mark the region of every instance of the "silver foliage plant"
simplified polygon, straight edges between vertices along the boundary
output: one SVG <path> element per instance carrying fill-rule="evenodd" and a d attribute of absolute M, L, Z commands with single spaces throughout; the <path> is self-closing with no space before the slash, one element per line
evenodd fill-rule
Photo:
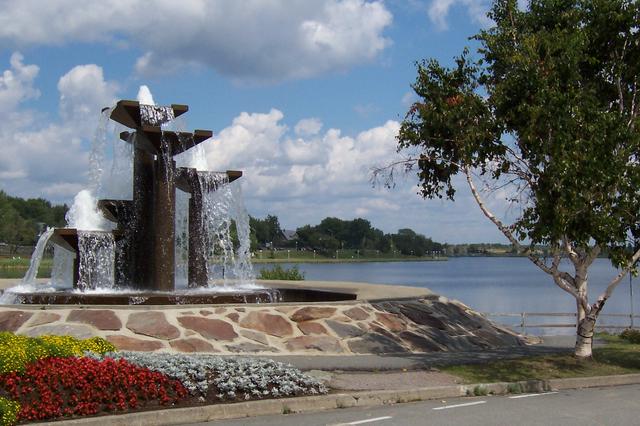
<path fill-rule="evenodd" d="M 88 355 L 98 359 L 104 358 L 123 359 L 133 364 L 159 372 L 180 381 L 192 395 L 199 397 L 203 402 L 211 387 L 217 389 L 216 397 L 221 400 L 234 400 L 242 397 L 247 400 L 276 397 L 323 394 L 328 392 L 327 388 L 316 379 L 289 365 L 268 359 L 256 358 L 229 358 L 206 354 L 191 355 L 185 354 L 130 352 L 124 351 L 108 353 L 102 356 L 94 354 Z"/>

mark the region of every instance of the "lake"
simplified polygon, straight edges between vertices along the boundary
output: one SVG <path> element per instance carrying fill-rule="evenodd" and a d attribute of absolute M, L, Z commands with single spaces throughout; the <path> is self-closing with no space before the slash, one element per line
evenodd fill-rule
<path fill-rule="evenodd" d="M 338 280 L 425 287 L 441 295 L 458 300 L 481 312 L 576 312 L 575 299 L 555 285 L 550 276 L 541 271 L 526 258 L 492 257 L 457 257 L 441 262 L 391 262 L 324 264 L 305 263 L 297 265 L 307 280 Z M 589 295 L 594 300 L 617 272 L 607 259 L 597 259 L 589 270 Z M 625 277 L 605 306 L 603 313 L 630 313 L 629 278 Z M 634 305 L 636 312 L 640 310 L 640 277 L 632 281 L 634 288 Z M 547 321 L 554 323 L 572 323 L 573 318 L 554 318 Z M 557 329 L 554 333 L 572 333 L 571 329 Z M 516 319 L 499 318 L 499 322 L 513 323 Z M 609 318 L 603 318 L 601 323 L 619 323 Z M 561 266 L 568 271 L 572 270 L 568 261 Z M 257 270 L 271 265 L 260 264 L 253 267 Z M 528 321 L 540 323 L 544 320 L 536 318 Z M 282 264 L 286 269 L 294 264 Z"/>
<path fill-rule="evenodd" d="M 457 257 L 444 261 L 409 262 L 329 263 L 304 263 L 296 264 L 308 280 L 351 281 L 425 287 L 440 295 L 459 300 L 480 312 L 564 312 L 575 313 L 575 300 L 555 285 L 550 277 L 538 269 L 527 258 L 493 257 Z M 591 267 L 589 277 L 590 295 L 594 300 L 617 272 L 607 259 L 597 259 Z M 630 314 L 629 280 L 628 276 L 620 284 L 604 308 L 604 313 Z M 640 311 L 640 277 L 633 280 L 635 312 Z M 573 318 L 528 319 L 528 323 L 534 322 L 571 323 Z M 628 319 L 601 318 L 600 324 L 628 324 Z M 494 318 L 503 323 L 515 324 L 519 318 Z M 545 329 L 544 332 L 571 333 L 571 329 Z M 255 264 L 254 269 L 271 268 L 270 264 Z M 567 262 L 563 262 L 563 268 L 569 272 L 572 266 Z M 13 271 L 15 277 L 22 276 L 25 271 Z M 283 267 L 288 268 L 296 265 L 284 263 Z"/>

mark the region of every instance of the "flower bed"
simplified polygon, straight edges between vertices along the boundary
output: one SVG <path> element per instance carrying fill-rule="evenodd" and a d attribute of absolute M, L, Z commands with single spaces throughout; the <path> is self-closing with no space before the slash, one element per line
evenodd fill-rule
<path fill-rule="evenodd" d="M 147 405 L 168 405 L 185 398 L 188 392 L 179 381 L 170 379 L 162 374 L 129 363 L 123 360 L 115 360 L 108 358 L 101 361 L 86 357 L 72 357 L 66 358 L 50 357 L 28 364 L 22 372 L 13 372 L 0 376 L 0 386 L 13 400 L 20 401 L 18 420 L 43 420 L 76 415 L 91 415 L 106 411 L 133 409 Z"/>
<path fill-rule="evenodd" d="M 323 384 L 293 367 L 273 360 L 256 358 L 231 358 L 205 354 L 197 355 L 163 353 L 120 352 L 104 354 L 105 358 L 123 359 L 129 362 L 164 374 L 179 381 L 188 389 L 190 394 L 202 401 L 230 401 L 319 394 L 328 392 Z"/>
<path fill-rule="evenodd" d="M 100 338 L 81 340 L 66 336 L 46 336 L 31 338 L 0 331 L 0 426 L 12 425 L 18 422 L 97 414 L 173 405 L 183 405 L 304 395 L 326 393 L 324 385 L 289 365 L 266 359 L 226 358 L 210 355 L 193 355 L 158 353 L 116 352 L 110 343 Z"/>

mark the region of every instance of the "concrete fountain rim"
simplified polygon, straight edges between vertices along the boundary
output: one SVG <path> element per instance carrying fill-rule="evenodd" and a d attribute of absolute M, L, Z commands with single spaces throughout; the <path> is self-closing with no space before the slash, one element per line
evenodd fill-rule
<path fill-rule="evenodd" d="M 357 304 L 363 302 L 377 302 L 389 300 L 419 299 L 421 298 L 440 297 L 427 288 L 396 285 L 366 283 L 362 282 L 336 281 L 314 281 L 256 280 L 256 284 L 269 288 L 285 288 L 318 290 L 322 291 L 352 293 L 356 295 L 356 300 L 269 303 L 270 306 L 331 305 Z M 228 303 L 224 304 L 190 304 L 144 305 L 80 304 L 76 305 L 70 304 L 36 304 L 0 305 L 1 308 L 6 308 L 19 306 L 23 309 L 36 310 L 57 309 L 67 307 L 71 307 L 87 309 L 104 309 L 105 307 L 123 309 L 141 310 L 150 309 L 166 309 L 211 306 L 225 306 L 234 307 L 267 305 L 263 303 Z M 0 291 L 20 283 L 14 279 L 0 279 Z M 47 279 L 38 279 L 37 283 L 46 283 Z"/>

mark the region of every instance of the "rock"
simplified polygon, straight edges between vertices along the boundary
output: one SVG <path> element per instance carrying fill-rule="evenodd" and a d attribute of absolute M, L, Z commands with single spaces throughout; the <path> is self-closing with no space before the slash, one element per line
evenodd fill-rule
<path fill-rule="evenodd" d="M 364 320 L 368 318 L 369 318 L 369 314 L 365 311 L 362 309 L 358 307 L 354 307 L 344 311 L 343 314 L 352 319 L 357 321 Z"/>
<path fill-rule="evenodd" d="M 67 321 L 85 323 L 93 326 L 100 330 L 120 330 L 122 327 L 122 323 L 113 311 L 101 309 L 88 309 L 84 310 L 72 310 L 67 319 Z"/>
<path fill-rule="evenodd" d="M 95 330 L 87 325 L 65 324 L 49 324 L 34 327 L 29 329 L 24 334 L 31 337 L 35 337 L 43 335 L 67 335 L 82 339 L 93 337 L 95 334 Z"/>
<path fill-rule="evenodd" d="M 170 341 L 169 343 L 172 348 L 180 352 L 218 352 L 210 343 L 204 340 L 197 338 L 187 338 L 183 339 L 179 339 Z"/>
<path fill-rule="evenodd" d="M 218 340 L 232 340 L 239 336 L 234 330 L 232 325 L 222 320 L 203 318 L 194 316 L 178 317 L 178 322 L 184 327 L 195 331 L 204 337 L 204 338 Z"/>
<path fill-rule="evenodd" d="M 311 350 L 329 353 L 343 353 L 344 351 L 338 339 L 330 336 L 300 336 L 287 340 L 286 345 L 287 350 L 292 351 Z"/>
<path fill-rule="evenodd" d="M 278 350 L 274 348 L 267 346 L 249 342 L 245 342 L 235 345 L 227 345 L 226 347 L 228 351 L 235 353 L 245 353 L 249 352 L 253 353 L 260 352 L 278 352 Z"/>
<path fill-rule="evenodd" d="M 293 333 L 293 326 L 282 316 L 261 311 L 252 311 L 242 319 L 239 323 L 242 327 L 260 331 L 278 337 L 284 337 Z"/>
<path fill-rule="evenodd" d="M 34 327 L 39 325 L 48 324 L 59 320 L 62 317 L 59 314 L 50 312 L 40 312 L 33 318 L 29 324 L 29 327 Z"/>
<path fill-rule="evenodd" d="M 430 352 L 443 351 L 444 349 L 442 346 L 432 340 L 425 337 L 409 331 L 399 333 L 399 337 L 406 342 L 407 342 L 413 351 L 424 352 Z"/>
<path fill-rule="evenodd" d="M 328 334 L 326 328 L 322 324 L 315 322 L 307 321 L 296 323 L 301 332 L 306 335 L 324 335 Z"/>
<path fill-rule="evenodd" d="M 383 335 L 393 340 L 396 339 L 396 334 L 389 331 L 389 330 L 378 325 L 372 324 L 370 330 L 371 332 L 378 333 Z"/>
<path fill-rule="evenodd" d="M 240 330 L 239 332 L 241 336 L 265 345 L 269 345 L 269 343 L 265 334 L 250 330 Z"/>
<path fill-rule="evenodd" d="M 445 323 L 440 319 L 436 317 L 436 315 L 428 305 L 418 302 L 406 302 L 400 306 L 400 312 L 416 324 L 423 325 L 436 328 L 444 331 L 447 327 Z M 456 322 L 456 316 L 446 316 L 447 321 Z"/>
<path fill-rule="evenodd" d="M 324 322 L 341 338 L 349 338 L 361 336 L 365 333 L 362 329 L 356 326 L 349 324 L 343 323 L 328 319 Z"/>
<path fill-rule="evenodd" d="M 227 315 L 226 317 L 230 319 L 234 322 L 237 323 L 239 319 L 239 314 L 235 312 Z"/>
<path fill-rule="evenodd" d="M 452 337 L 445 332 L 436 328 L 429 327 L 425 326 L 422 326 L 412 331 L 416 333 L 423 335 L 440 345 L 450 350 L 450 341 Z"/>
<path fill-rule="evenodd" d="M 201 310 L 200 309 L 199 314 L 203 316 L 208 316 L 213 314 L 214 313 L 208 310 Z"/>
<path fill-rule="evenodd" d="M 163 348 L 164 346 L 160 341 L 152 340 L 144 340 L 125 336 L 115 335 L 106 336 L 106 340 L 115 345 L 118 350 L 145 351 L 154 351 Z"/>
<path fill-rule="evenodd" d="M 331 317 L 336 311 L 336 308 L 328 307 L 316 307 L 310 306 L 299 309 L 290 317 L 293 321 L 298 322 L 320 319 Z"/>
<path fill-rule="evenodd" d="M 33 314 L 32 313 L 16 310 L 9 311 L 0 312 L 0 331 L 7 331 L 14 332 L 18 330 L 26 321 L 30 319 Z"/>
<path fill-rule="evenodd" d="M 138 312 L 130 314 L 126 326 L 130 330 L 137 334 L 139 334 L 166 340 L 174 339 L 180 337 L 180 330 L 176 327 L 172 325 L 167 321 L 163 312 L 155 311 L 150 311 L 146 312 Z"/>
<path fill-rule="evenodd" d="M 297 308 L 289 306 L 285 306 L 283 307 L 277 307 L 275 310 L 281 313 L 288 314 L 294 310 L 295 309 Z"/>
<path fill-rule="evenodd" d="M 243 313 L 245 312 L 245 308 L 235 308 L 236 311 L 239 312 Z"/>
<path fill-rule="evenodd" d="M 397 332 L 406 330 L 406 323 L 401 319 L 397 315 L 388 313 L 380 312 L 376 312 L 375 316 L 378 322 L 382 324 L 382 326 L 388 330 L 393 332 Z"/>
<path fill-rule="evenodd" d="M 375 354 L 408 352 L 407 350 L 396 341 L 388 337 L 375 333 L 368 333 L 362 337 L 349 341 L 348 344 L 350 350 L 355 353 L 368 353 Z"/>
<path fill-rule="evenodd" d="M 226 311 L 226 309 L 221 307 L 217 307 L 219 308 L 215 308 L 214 313 L 220 315 L 225 313 Z"/>

